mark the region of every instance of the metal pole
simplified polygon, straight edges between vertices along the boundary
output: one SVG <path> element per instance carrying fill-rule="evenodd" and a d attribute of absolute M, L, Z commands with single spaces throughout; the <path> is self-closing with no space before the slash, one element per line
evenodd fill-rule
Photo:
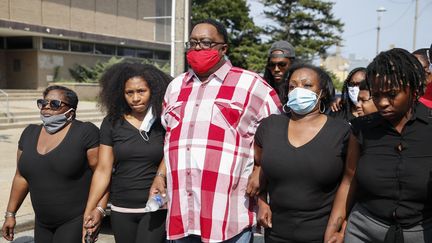
<path fill-rule="evenodd" d="M 174 77 L 175 71 L 175 20 L 176 4 L 176 0 L 172 0 L 172 4 L 171 8 L 172 12 L 171 17 L 171 45 L 170 64 L 170 74 L 173 78 Z"/>
<path fill-rule="evenodd" d="M 377 12 L 377 36 L 376 51 L 376 55 L 380 54 L 379 53 L 380 37 L 380 28 L 381 30 L 380 24 L 381 18 L 381 14 L 387 10 L 383 7 L 381 7 L 376 10 Z"/>
<path fill-rule="evenodd" d="M 420 1 L 416 0 L 415 12 L 414 21 L 413 39 L 413 51 L 417 50 L 416 49 L 416 38 L 417 28 L 418 12 L 418 2 Z"/>

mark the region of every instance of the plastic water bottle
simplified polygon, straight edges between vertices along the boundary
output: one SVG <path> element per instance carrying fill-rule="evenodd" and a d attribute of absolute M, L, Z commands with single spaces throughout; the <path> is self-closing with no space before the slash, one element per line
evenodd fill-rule
<path fill-rule="evenodd" d="M 168 199 L 166 195 L 164 196 L 160 195 L 162 194 L 157 194 L 155 195 L 154 195 L 150 198 L 148 200 L 146 204 L 145 211 L 146 212 L 155 212 L 165 204 L 167 203 Z"/>

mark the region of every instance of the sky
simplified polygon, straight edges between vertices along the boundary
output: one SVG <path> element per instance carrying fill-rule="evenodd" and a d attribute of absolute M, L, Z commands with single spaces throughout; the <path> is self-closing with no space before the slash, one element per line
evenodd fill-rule
<path fill-rule="evenodd" d="M 380 35 L 380 51 L 387 50 L 393 46 L 406 49 L 411 52 L 413 51 L 414 23 L 415 10 L 416 0 L 331 0 L 336 3 L 333 7 L 333 13 L 335 17 L 340 19 L 345 25 L 342 35 L 343 43 L 342 41 L 341 55 L 347 58 L 350 54 L 354 54 L 356 58 L 372 60 L 376 53 L 377 31 L 378 15 L 376 10 L 381 7 L 385 7 L 386 11 L 382 13 L 380 24 L 381 28 Z M 432 0 L 418 0 L 418 13 L 416 43 L 415 48 L 417 49 L 431 46 L 432 40 Z M 263 7 L 259 0 L 247 0 L 251 10 L 250 14 L 258 26 L 264 26 L 272 21 L 266 19 L 263 11 Z M 328 50 L 329 53 L 334 53 L 336 49 L 333 47 Z"/>

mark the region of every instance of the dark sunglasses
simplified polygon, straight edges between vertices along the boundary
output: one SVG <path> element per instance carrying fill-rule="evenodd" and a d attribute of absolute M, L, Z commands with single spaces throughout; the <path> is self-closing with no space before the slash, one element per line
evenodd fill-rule
<path fill-rule="evenodd" d="M 38 99 L 37 101 L 37 105 L 40 110 L 49 104 L 51 109 L 53 110 L 57 110 L 61 108 L 61 107 L 65 105 L 70 107 L 70 105 L 69 104 L 64 102 L 60 100 L 52 100 Z"/>
<path fill-rule="evenodd" d="M 289 64 L 286 62 L 276 62 L 278 63 L 269 62 L 267 65 L 268 68 L 275 68 L 277 65 L 279 68 L 283 68 L 287 66 Z"/>

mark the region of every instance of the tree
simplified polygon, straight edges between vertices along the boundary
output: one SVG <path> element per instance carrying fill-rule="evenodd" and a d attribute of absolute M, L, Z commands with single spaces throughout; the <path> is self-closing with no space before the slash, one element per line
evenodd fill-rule
<path fill-rule="evenodd" d="M 263 71 L 266 61 L 266 46 L 262 45 L 259 36 L 262 32 L 262 29 L 256 26 L 249 14 L 250 9 L 245 0 L 192 0 L 192 23 L 209 18 L 215 19 L 224 24 L 227 29 L 229 41 L 229 46 L 228 55 L 230 60 L 234 66 L 238 66 L 249 70 L 258 71 Z"/>
<path fill-rule="evenodd" d="M 279 40 L 285 40 L 293 44 L 296 50 L 297 55 L 306 60 L 310 60 L 317 54 L 324 57 L 328 48 L 336 44 L 340 44 L 341 40 L 341 34 L 343 30 L 343 24 L 340 19 L 336 19 L 332 12 L 333 2 L 329 2 L 316 0 L 261 0 L 265 7 L 264 13 L 269 18 L 275 21 L 275 25 L 266 26 L 265 32 L 271 36 L 274 41 Z"/>

